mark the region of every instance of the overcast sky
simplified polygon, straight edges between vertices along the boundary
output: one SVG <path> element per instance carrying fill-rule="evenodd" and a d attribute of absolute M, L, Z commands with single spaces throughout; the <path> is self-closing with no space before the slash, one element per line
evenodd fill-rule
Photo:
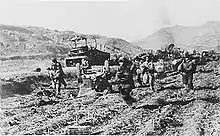
<path fill-rule="evenodd" d="M 220 0 L 111 0 L 84 0 L 80 2 L 76 0 L 5 0 L 0 0 L 0 24 L 28 26 L 36 26 L 61 30 L 72 30 L 76 32 L 90 34 L 98 34 L 111 37 L 118 37 L 123 38 L 129 41 L 132 41 L 144 38 L 161 28 L 175 25 L 194 26 L 201 25 L 208 21 L 220 21 Z"/>

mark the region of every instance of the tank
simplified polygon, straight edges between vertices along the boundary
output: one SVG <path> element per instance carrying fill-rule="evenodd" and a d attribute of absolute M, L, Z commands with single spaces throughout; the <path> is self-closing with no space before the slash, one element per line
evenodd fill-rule
<path fill-rule="evenodd" d="M 105 60 L 109 60 L 110 58 L 110 53 L 103 51 L 104 47 L 102 48 L 101 44 L 99 47 L 101 49 L 97 49 L 97 39 L 93 38 L 89 38 L 81 36 L 79 36 L 71 40 L 72 45 L 72 49 L 68 52 L 68 57 L 65 58 L 65 63 L 67 67 L 75 67 L 77 63 L 79 63 L 81 64 L 82 59 L 88 60 L 90 66 L 95 65 L 104 65 Z"/>

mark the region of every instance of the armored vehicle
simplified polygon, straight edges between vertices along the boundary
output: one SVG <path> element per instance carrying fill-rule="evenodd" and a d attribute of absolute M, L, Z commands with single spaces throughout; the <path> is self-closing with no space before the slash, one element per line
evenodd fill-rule
<path fill-rule="evenodd" d="M 67 67 L 75 67 L 77 63 L 79 63 L 81 64 L 82 59 L 88 60 L 88 62 L 90 66 L 95 65 L 104 65 L 104 61 L 110 59 L 110 53 L 103 51 L 101 44 L 100 47 L 99 45 L 100 49 L 97 49 L 97 42 L 96 38 L 88 38 L 84 36 L 78 36 L 76 37 L 71 39 L 71 45 L 74 47 L 69 51 L 67 59 L 66 57 L 65 59 L 65 63 Z"/>

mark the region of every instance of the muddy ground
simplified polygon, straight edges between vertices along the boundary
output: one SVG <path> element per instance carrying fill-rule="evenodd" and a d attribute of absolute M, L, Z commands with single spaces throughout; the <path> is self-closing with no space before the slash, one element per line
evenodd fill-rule
<path fill-rule="evenodd" d="M 157 91 L 151 91 L 149 87 L 137 88 L 132 91 L 132 97 L 136 99 L 136 101 L 131 107 L 126 104 L 118 93 L 104 95 L 101 93 L 93 93 L 87 97 L 76 98 L 78 91 L 74 79 L 67 78 L 68 88 L 62 90 L 62 98 L 52 98 L 44 97 L 40 99 L 33 94 L 40 89 L 39 84 L 34 86 L 30 94 L 16 95 L 2 99 L 1 100 L 1 134 L 7 135 L 42 134 L 56 135 L 67 134 L 86 134 L 109 135 L 184 135 L 188 136 L 195 135 L 220 135 L 220 87 L 220 75 L 218 72 L 219 62 L 211 62 L 204 66 L 199 66 L 197 70 L 198 71 L 194 76 L 194 91 L 185 89 L 181 83 L 181 79 L 180 75 L 176 75 L 165 78 L 156 84 Z M 48 84 L 49 80 L 42 80 L 43 84 Z M 6 82 L 2 80 L 3 85 Z"/>

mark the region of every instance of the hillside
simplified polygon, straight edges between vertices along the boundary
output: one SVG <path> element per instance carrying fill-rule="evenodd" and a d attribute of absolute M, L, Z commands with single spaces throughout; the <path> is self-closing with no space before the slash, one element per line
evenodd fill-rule
<path fill-rule="evenodd" d="M 18 26 L 0 25 L 0 58 L 5 58 L 12 57 L 16 58 L 29 57 L 35 58 L 33 57 L 40 57 L 61 56 L 65 56 L 71 48 L 71 43 L 69 40 L 74 37 L 82 34 L 71 31 L 59 31 L 36 27 L 22 27 Z M 129 55 L 134 55 L 143 51 L 144 50 L 139 47 L 137 47 L 132 45 L 126 41 L 121 39 L 115 38 L 110 38 L 102 36 L 96 35 L 83 35 L 89 38 L 94 37 L 98 38 L 97 39 L 97 43 L 106 46 L 106 51 L 112 53 L 120 53 L 122 52 Z"/>
<path fill-rule="evenodd" d="M 191 50 L 194 49 L 204 50 L 205 49 L 217 49 L 217 45 L 220 44 L 220 22 L 207 22 L 206 24 L 196 27 L 195 27 L 175 26 L 171 27 L 162 29 L 143 39 L 136 41 L 132 42 L 132 44 L 139 46 L 146 49 L 149 48 L 156 49 L 167 46 L 171 43 L 173 43 L 182 48 Z"/>

